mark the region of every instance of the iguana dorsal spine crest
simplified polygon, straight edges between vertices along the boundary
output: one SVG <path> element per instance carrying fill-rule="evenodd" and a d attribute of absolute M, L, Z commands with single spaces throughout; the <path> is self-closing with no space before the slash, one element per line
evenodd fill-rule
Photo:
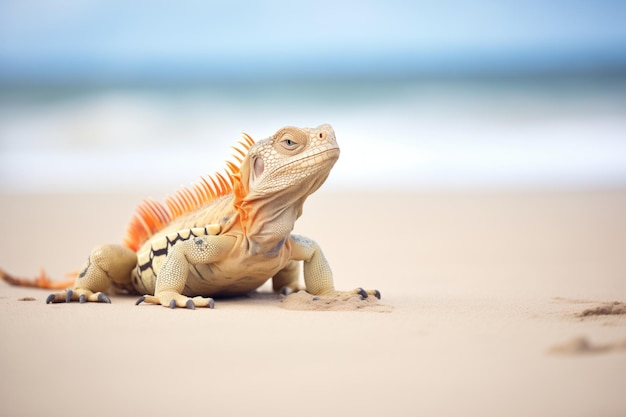
<path fill-rule="evenodd" d="M 230 147 L 236 152 L 231 156 L 239 163 L 235 164 L 231 161 L 226 161 L 225 174 L 217 172 L 212 175 L 202 176 L 198 182 L 189 187 L 183 187 L 173 195 L 165 198 L 164 204 L 152 199 L 146 199 L 138 205 L 132 218 L 127 227 L 126 236 L 123 241 L 124 245 L 133 251 L 137 251 L 142 244 L 172 221 L 214 200 L 232 192 L 236 194 L 243 189 L 239 186 L 240 178 L 239 173 L 243 162 L 248 151 L 255 142 L 247 133 L 242 133 L 242 140 L 235 146 Z M 237 197 L 242 198 L 239 194 Z"/>

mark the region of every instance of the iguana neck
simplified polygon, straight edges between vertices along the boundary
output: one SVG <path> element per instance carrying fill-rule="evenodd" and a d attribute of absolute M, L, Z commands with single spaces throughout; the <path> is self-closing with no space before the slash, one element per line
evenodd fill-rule
<path fill-rule="evenodd" d="M 253 245 L 258 245 L 262 247 L 269 245 L 273 247 L 280 241 L 285 238 L 291 233 L 295 222 L 301 215 L 305 197 L 297 197 L 283 193 L 277 195 L 247 198 L 244 198 L 236 207 L 238 211 L 242 229 L 248 241 Z"/>

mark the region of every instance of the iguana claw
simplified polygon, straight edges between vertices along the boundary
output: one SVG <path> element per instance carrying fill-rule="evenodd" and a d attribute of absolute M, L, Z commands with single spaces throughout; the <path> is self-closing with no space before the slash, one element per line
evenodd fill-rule
<path fill-rule="evenodd" d="M 109 303 L 110 305 L 111 301 L 110 299 L 106 294 L 102 293 L 99 293 L 98 296 L 97 301 L 100 302 Z"/>
<path fill-rule="evenodd" d="M 366 291 L 362 288 L 358 288 L 358 292 L 360 296 L 364 299 L 368 298 L 369 295 L 374 295 L 377 299 L 381 299 L 381 295 L 380 291 L 376 290 Z"/>
<path fill-rule="evenodd" d="M 149 295 L 143 295 L 139 297 L 135 303 L 136 306 L 144 302 L 160 305 L 173 309 L 178 307 L 190 309 L 194 310 L 198 307 L 205 307 L 213 309 L 215 305 L 213 298 L 207 298 L 200 296 L 189 298 L 180 294 L 175 294 L 170 292 L 159 296 Z"/>
<path fill-rule="evenodd" d="M 81 288 L 76 289 L 68 289 L 64 292 L 54 293 L 50 294 L 46 299 L 46 304 L 55 303 L 69 303 L 73 301 L 77 301 L 82 304 L 88 302 L 112 303 L 111 302 L 110 298 L 105 294 L 101 292 L 94 292 Z"/>

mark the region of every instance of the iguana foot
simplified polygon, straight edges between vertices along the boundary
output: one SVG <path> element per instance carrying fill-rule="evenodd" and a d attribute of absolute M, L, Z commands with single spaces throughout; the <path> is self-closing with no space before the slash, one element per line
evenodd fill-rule
<path fill-rule="evenodd" d="M 93 292 L 88 289 L 69 289 L 61 292 L 50 294 L 46 299 L 46 304 L 57 303 L 77 301 L 81 304 L 87 302 L 96 302 L 111 303 L 110 298 L 105 294 L 101 292 Z"/>
<path fill-rule="evenodd" d="M 155 295 L 142 295 L 136 302 L 136 306 L 144 302 L 160 305 L 171 308 L 181 307 L 182 308 L 194 309 L 197 307 L 207 307 L 213 310 L 215 303 L 212 298 L 198 296 L 193 298 L 190 298 L 172 291 L 165 291 Z"/>

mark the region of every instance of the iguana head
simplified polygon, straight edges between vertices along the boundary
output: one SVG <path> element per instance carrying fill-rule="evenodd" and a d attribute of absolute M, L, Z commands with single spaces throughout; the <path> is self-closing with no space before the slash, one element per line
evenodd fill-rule
<path fill-rule="evenodd" d="M 313 128 L 284 127 L 268 138 L 258 141 L 250 148 L 241 166 L 238 180 L 234 183 L 235 205 L 239 207 L 258 200 L 270 200 L 280 205 L 301 203 L 322 185 L 339 156 L 340 151 L 335 138 L 335 133 L 330 125 L 326 124 Z"/>

